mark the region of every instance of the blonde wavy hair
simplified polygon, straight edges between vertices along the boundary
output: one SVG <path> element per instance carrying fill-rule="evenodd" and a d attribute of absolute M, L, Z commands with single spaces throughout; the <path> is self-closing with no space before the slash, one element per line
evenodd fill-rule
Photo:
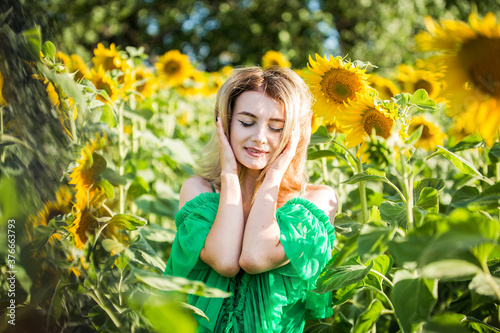
<path fill-rule="evenodd" d="M 296 154 L 285 173 L 280 186 L 278 203 L 283 203 L 295 193 L 305 189 L 308 180 L 305 167 L 308 146 L 311 133 L 311 95 L 308 87 L 302 79 L 291 69 L 274 66 L 264 69 L 257 67 L 250 67 L 235 69 L 227 80 L 219 90 L 217 94 L 214 112 L 214 119 L 219 116 L 228 139 L 230 135 L 230 125 L 236 100 L 245 91 L 261 91 L 282 104 L 285 115 L 285 121 L 279 145 L 271 158 L 269 163 L 261 172 L 256 185 L 254 195 L 259 187 L 267 170 L 287 145 L 294 127 L 298 125 L 300 137 L 298 143 Z M 221 186 L 221 165 L 217 132 L 215 126 L 211 138 L 203 150 L 198 161 L 197 175 L 214 184 Z M 246 168 L 242 165 L 239 175 L 240 181 L 244 175 Z"/>

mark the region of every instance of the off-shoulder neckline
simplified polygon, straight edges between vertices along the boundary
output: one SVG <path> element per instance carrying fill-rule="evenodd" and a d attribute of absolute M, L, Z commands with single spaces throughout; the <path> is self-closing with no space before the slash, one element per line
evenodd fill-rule
<path fill-rule="evenodd" d="M 214 192 L 204 192 L 199 194 L 190 200 L 186 202 L 182 208 L 177 212 L 176 217 L 177 222 L 177 215 L 179 215 L 179 218 L 183 218 L 187 216 L 191 210 L 197 208 L 201 204 L 209 202 L 219 202 L 220 198 L 220 193 Z M 300 204 L 306 208 L 319 220 L 325 222 L 330 222 L 330 220 L 326 213 L 315 204 L 307 199 L 298 196 L 288 200 L 284 205 L 276 210 L 277 213 L 289 206 L 297 203 Z"/>

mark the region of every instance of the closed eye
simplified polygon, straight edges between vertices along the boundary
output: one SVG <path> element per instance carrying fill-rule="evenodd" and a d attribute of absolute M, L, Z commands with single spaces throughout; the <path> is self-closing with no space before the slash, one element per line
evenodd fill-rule
<path fill-rule="evenodd" d="M 248 127 L 253 125 L 253 123 L 247 123 L 240 120 L 238 120 L 241 124 L 243 127 Z"/>
<path fill-rule="evenodd" d="M 272 131 L 277 132 L 279 133 L 283 131 L 283 128 L 277 128 L 269 127 Z"/>

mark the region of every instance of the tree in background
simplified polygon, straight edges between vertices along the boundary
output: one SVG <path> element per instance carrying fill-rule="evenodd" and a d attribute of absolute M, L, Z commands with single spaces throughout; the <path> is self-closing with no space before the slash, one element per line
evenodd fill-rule
<path fill-rule="evenodd" d="M 441 18 L 448 19 L 458 19 L 466 21 L 470 12 L 476 10 L 481 16 L 490 11 L 500 12 L 500 0 L 477 0 L 473 2 L 460 0 L 388 0 L 384 1 L 358 0 L 345 1 L 339 0 L 322 0 L 320 6 L 324 12 L 333 14 L 335 26 L 338 33 L 342 54 L 348 54 L 349 58 L 365 60 L 375 64 L 382 69 L 389 69 L 402 63 L 415 62 L 415 49 L 412 36 L 424 29 L 424 16 L 429 15 L 435 19 Z"/>
<path fill-rule="evenodd" d="M 92 56 L 89 52 L 99 43 L 138 47 L 143 46 L 148 54 L 159 55 L 169 50 L 178 49 L 189 56 L 199 64 L 200 69 L 214 71 L 225 65 L 257 65 L 267 50 L 277 50 L 289 58 L 293 67 L 302 67 L 309 53 L 347 55 L 351 58 L 367 60 L 384 68 L 415 60 L 412 37 L 424 27 L 424 16 L 465 19 L 472 10 L 477 10 L 480 15 L 500 9 L 500 0 L 478 0 L 473 3 L 462 0 L 395 0 L 383 1 L 361 0 L 344 1 L 310 0 L 254 0 L 238 1 L 178 0 L 174 1 L 146 0 L 113 1 L 85 0 L 68 2 L 63 0 L 36 1 L 35 19 L 42 27 L 47 38 L 56 41 L 59 47 L 69 53 L 78 53 L 88 60 Z"/>

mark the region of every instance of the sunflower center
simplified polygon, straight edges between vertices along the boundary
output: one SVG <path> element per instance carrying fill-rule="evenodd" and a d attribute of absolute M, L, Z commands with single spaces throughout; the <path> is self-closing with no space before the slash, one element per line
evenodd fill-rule
<path fill-rule="evenodd" d="M 164 66 L 164 70 L 168 75 L 172 75 L 177 73 L 178 72 L 179 72 L 181 66 L 180 65 L 177 61 L 168 61 Z"/>
<path fill-rule="evenodd" d="M 109 83 L 105 82 L 103 82 L 105 81 L 101 78 L 94 83 L 97 90 L 105 90 L 109 97 L 110 96 L 111 98 L 112 93 L 112 89 Z"/>
<path fill-rule="evenodd" d="M 385 139 L 389 138 L 391 130 L 393 124 L 393 120 L 383 114 L 379 110 L 372 108 L 365 112 L 363 119 L 363 128 L 367 134 L 371 135 L 372 131 L 375 130 L 376 135 L 383 137 Z"/>
<path fill-rule="evenodd" d="M 107 70 L 109 70 L 120 69 L 115 65 L 114 61 L 114 57 L 110 56 L 109 56 L 107 57 L 106 57 L 103 63 L 103 67 Z"/>
<path fill-rule="evenodd" d="M 429 81 L 423 79 L 419 79 L 419 80 L 415 82 L 414 89 L 416 92 L 418 89 L 422 89 L 426 90 L 429 96 L 433 94 L 434 89 L 432 85 Z"/>
<path fill-rule="evenodd" d="M 334 68 L 326 72 L 321 82 L 321 88 L 327 99 L 331 99 L 338 103 L 342 103 L 348 99 L 353 99 L 356 92 L 361 90 L 362 86 L 356 74 L 347 70 L 339 68 Z"/>
<path fill-rule="evenodd" d="M 483 93 L 490 96 L 500 98 L 500 56 L 500 38 L 488 38 L 481 35 L 475 39 L 467 40 L 462 46 L 458 54 L 460 60 L 462 65 L 467 72 L 469 76 L 471 83 Z"/>

